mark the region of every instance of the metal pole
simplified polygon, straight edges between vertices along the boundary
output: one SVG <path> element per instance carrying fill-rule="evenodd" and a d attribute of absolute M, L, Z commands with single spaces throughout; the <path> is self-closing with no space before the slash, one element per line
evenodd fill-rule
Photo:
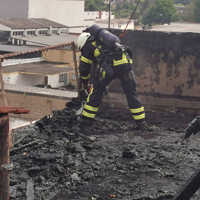
<path fill-rule="evenodd" d="M 111 13 L 111 0 L 109 0 L 108 7 L 109 5 L 109 10 L 108 23 L 108 29 L 110 29 L 110 21 L 111 15 L 110 17 Z"/>
<path fill-rule="evenodd" d="M 76 49 L 75 44 L 76 43 L 72 42 L 73 57 L 73 58 L 75 70 L 75 73 L 77 84 L 78 96 L 80 93 L 81 85 L 79 77 L 77 61 L 76 54 Z"/>
<path fill-rule="evenodd" d="M 10 199 L 9 190 L 9 184 L 10 180 L 9 179 L 9 175 L 8 166 L 10 162 L 10 150 L 9 127 L 9 119 L 8 114 L 1 114 L 0 112 L 1 117 L 0 115 L 0 200 L 8 200 Z"/>
<path fill-rule="evenodd" d="M 3 100 L 4 106 L 8 106 L 8 102 L 6 96 L 6 94 L 4 88 L 4 83 L 3 79 L 2 66 L 3 59 L 0 59 L 0 81 L 1 89 L 1 93 Z"/>

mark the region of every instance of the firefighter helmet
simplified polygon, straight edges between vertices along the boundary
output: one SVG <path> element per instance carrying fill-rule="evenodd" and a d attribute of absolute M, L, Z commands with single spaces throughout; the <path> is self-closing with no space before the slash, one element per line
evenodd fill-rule
<path fill-rule="evenodd" d="M 90 33 L 84 32 L 82 33 L 81 33 L 77 40 L 77 46 L 79 50 L 81 50 L 85 44 L 87 40 L 91 35 Z"/>

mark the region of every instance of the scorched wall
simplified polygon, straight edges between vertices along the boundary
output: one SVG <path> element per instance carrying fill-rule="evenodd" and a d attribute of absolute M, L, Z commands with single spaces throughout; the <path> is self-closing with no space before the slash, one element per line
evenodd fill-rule
<path fill-rule="evenodd" d="M 200 112 L 200 44 L 200 34 L 194 33 L 171 33 L 144 31 L 127 31 L 125 35 L 121 40 L 132 49 L 134 57 L 134 67 L 137 83 L 137 89 L 143 103 L 148 107 L 161 107 L 169 109 L 185 109 L 192 110 L 196 112 Z M 118 86 L 118 82 L 114 82 L 111 87 L 111 91 L 121 91 Z M 120 34 L 119 30 L 111 30 L 118 35 Z"/>

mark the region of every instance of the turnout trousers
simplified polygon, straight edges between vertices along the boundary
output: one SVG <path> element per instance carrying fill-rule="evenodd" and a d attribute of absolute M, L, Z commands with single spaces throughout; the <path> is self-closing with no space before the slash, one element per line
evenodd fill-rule
<path fill-rule="evenodd" d="M 82 116 L 88 118 L 95 118 L 96 115 L 98 111 L 102 98 L 107 86 L 111 83 L 111 81 L 115 79 L 119 79 L 121 84 L 121 86 L 126 96 L 126 97 L 130 111 L 134 120 L 136 121 L 140 121 L 145 119 L 145 115 L 144 108 L 141 104 L 136 95 L 136 82 L 134 73 L 132 69 L 132 65 L 130 64 L 122 64 L 118 66 L 107 65 L 103 65 L 100 69 L 98 78 L 94 82 L 93 88 L 91 90 L 88 96 L 82 112 Z"/>

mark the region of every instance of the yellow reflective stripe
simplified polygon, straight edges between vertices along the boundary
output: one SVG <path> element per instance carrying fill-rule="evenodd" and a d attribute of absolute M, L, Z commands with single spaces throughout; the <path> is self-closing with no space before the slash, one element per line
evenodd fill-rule
<path fill-rule="evenodd" d="M 141 108 L 134 109 L 130 109 L 131 113 L 136 113 L 143 112 L 144 111 L 144 107 L 139 107 Z"/>
<path fill-rule="evenodd" d="M 96 41 L 92 42 L 92 45 L 95 47 L 96 47 L 98 48 L 94 48 L 96 49 L 94 51 L 94 57 L 98 57 L 101 53 L 101 51 L 100 53 L 101 45 L 97 46 L 96 42 L 94 42 Z"/>
<path fill-rule="evenodd" d="M 130 62 L 129 61 L 127 58 L 125 53 L 122 54 L 122 59 L 121 60 L 117 60 L 113 59 L 113 66 L 117 66 L 122 64 L 126 64 Z"/>
<path fill-rule="evenodd" d="M 82 115 L 89 118 L 95 118 L 96 114 L 92 114 L 87 112 L 83 110 Z"/>
<path fill-rule="evenodd" d="M 94 51 L 94 57 L 98 57 L 101 53 L 99 49 L 97 47 Z"/>
<path fill-rule="evenodd" d="M 106 71 L 103 71 L 102 74 L 102 79 L 105 79 L 106 75 Z"/>
<path fill-rule="evenodd" d="M 81 76 L 81 80 L 82 79 L 86 80 L 90 78 L 90 74 L 87 75 L 89 76 Z"/>
<path fill-rule="evenodd" d="M 132 64 L 133 64 L 133 60 L 131 59 L 129 59 L 129 63 Z"/>
<path fill-rule="evenodd" d="M 96 107 L 90 106 L 86 104 L 84 105 L 84 109 L 88 109 L 86 110 L 97 112 L 98 110 L 98 108 Z"/>
<path fill-rule="evenodd" d="M 144 113 L 140 115 L 135 115 L 132 117 L 136 120 L 146 119 L 145 118 L 145 113 Z"/>
<path fill-rule="evenodd" d="M 92 87 L 86 101 L 88 103 L 90 99 L 90 97 L 93 92 L 93 88 Z"/>
<path fill-rule="evenodd" d="M 81 61 L 82 61 L 88 64 L 92 64 L 93 62 L 93 61 L 83 56 L 81 56 Z"/>
<path fill-rule="evenodd" d="M 96 41 L 93 41 L 92 44 L 94 46 L 96 46 Z"/>

